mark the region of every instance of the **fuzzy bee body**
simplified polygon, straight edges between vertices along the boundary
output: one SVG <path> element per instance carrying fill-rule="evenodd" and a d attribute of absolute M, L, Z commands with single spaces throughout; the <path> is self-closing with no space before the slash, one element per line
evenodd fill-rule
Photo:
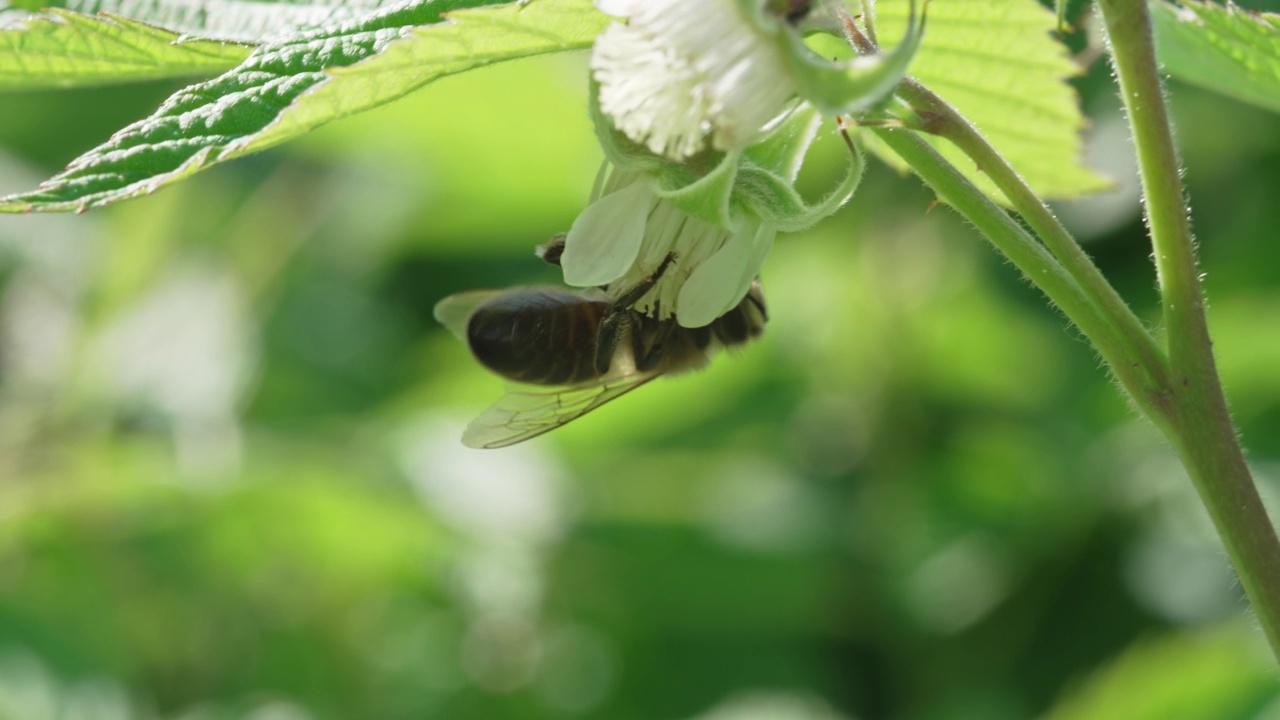
<path fill-rule="evenodd" d="M 510 380 L 537 385 L 569 385 L 591 380 L 600 375 L 596 368 L 596 349 L 601 321 L 610 307 L 604 299 L 593 299 L 565 290 L 532 288 L 502 293 L 476 308 L 467 322 L 466 339 L 473 354 L 485 367 Z"/>
<path fill-rule="evenodd" d="M 495 448 L 514 444 L 554 429 L 659 376 L 694 370 L 706 365 L 717 348 L 739 346 L 760 335 L 768 318 L 761 287 L 757 281 L 737 306 L 704 328 L 684 328 L 674 318 L 656 319 L 632 309 L 629 302 L 611 302 L 601 292 L 539 287 L 462 293 L 445 298 L 435 307 L 436 318 L 468 344 L 474 356 L 487 368 L 509 380 L 537 387 L 514 388 L 468 426 L 462 441 L 472 447 Z"/>

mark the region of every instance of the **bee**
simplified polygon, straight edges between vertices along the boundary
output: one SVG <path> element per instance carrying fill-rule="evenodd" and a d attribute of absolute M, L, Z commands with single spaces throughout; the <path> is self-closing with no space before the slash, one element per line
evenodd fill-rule
<path fill-rule="evenodd" d="M 675 318 L 657 319 L 632 308 L 652 287 L 676 257 L 671 253 L 645 281 L 613 301 L 600 289 L 574 290 L 557 287 L 529 287 L 495 291 L 471 291 L 448 296 L 434 307 L 434 317 L 468 345 L 475 358 L 486 368 L 521 386 L 514 387 L 467 426 L 461 441 L 471 448 L 499 448 L 522 442 L 559 427 L 660 376 L 686 372 L 704 367 L 718 348 L 740 346 L 761 335 L 767 319 L 766 305 L 758 279 L 737 306 L 704 328 L 680 327 Z M 559 248 L 554 240 L 538 252 L 543 259 L 558 265 Z"/>

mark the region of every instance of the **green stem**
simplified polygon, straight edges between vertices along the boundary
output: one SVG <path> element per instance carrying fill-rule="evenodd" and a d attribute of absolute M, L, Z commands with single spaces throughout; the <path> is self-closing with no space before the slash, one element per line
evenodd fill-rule
<path fill-rule="evenodd" d="M 945 137 L 970 156 L 996 184 L 1044 242 L 1044 247 L 1020 231 L 1018 239 L 1033 243 L 1038 256 L 1046 246 L 1058 260 L 1053 264 L 1070 278 L 1074 293 L 1070 298 L 1044 285 L 1035 267 L 1021 263 L 1004 242 L 992 237 L 992 242 L 1049 295 L 1092 341 L 1138 406 L 1153 418 L 1163 412 L 1168 397 L 1167 362 L 1164 355 L 1144 326 L 1062 225 L 1015 170 L 964 116 L 935 94 L 908 77 L 898 86 L 897 94 L 912 105 L 912 110 L 927 121 L 919 129 Z M 859 29 L 847 11 L 839 14 L 846 37 L 860 54 L 874 54 L 878 48 Z M 956 207 L 972 221 L 978 222 L 960 207 Z"/>
<path fill-rule="evenodd" d="M 1047 250 L 1004 210 L 987 197 L 928 143 L 913 131 L 883 127 L 870 129 L 910 166 L 937 194 L 939 199 L 955 209 L 971 222 L 1073 321 L 1112 365 L 1119 377 L 1123 371 L 1132 380 L 1132 369 L 1141 359 L 1128 354 L 1126 339 L 1115 332 L 1113 322 L 1099 307 L 1088 293 Z"/>
<path fill-rule="evenodd" d="M 1215 368 L 1180 169 L 1154 51 L 1147 0 L 1097 0 L 1109 37 L 1113 62 L 1133 132 L 1142 183 L 1146 217 L 1152 240 L 1168 338 L 1171 402 L 1160 425 L 1172 441 L 1208 509 L 1272 648 L 1280 657 L 1280 542 L 1261 502 L 1241 450 Z"/>
<path fill-rule="evenodd" d="M 972 124 L 947 102 L 912 79 L 906 79 L 896 93 L 927 121 L 924 130 L 949 140 L 969 156 L 1005 195 L 1042 241 L 1096 305 L 1106 326 L 1099 336 L 1112 347 L 1099 346 L 1117 377 L 1147 414 L 1163 410 L 1168 385 L 1165 355 L 1141 322 L 1044 202 L 1035 194 L 1023 178 Z"/>
<path fill-rule="evenodd" d="M 878 41 L 876 29 L 875 4 L 874 0 L 862 0 L 862 14 L 867 38 L 872 46 L 878 46 Z"/>

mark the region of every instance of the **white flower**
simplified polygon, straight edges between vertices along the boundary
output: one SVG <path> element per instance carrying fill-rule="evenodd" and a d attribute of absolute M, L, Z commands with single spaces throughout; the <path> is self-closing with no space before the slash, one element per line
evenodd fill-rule
<path fill-rule="evenodd" d="M 626 24 L 614 23 L 596 39 L 590 66 L 599 85 L 598 104 L 623 134 L 657 154 L 679 161 L 705 148 L 708 137 L 716 149 L 727 151 L 743 149 L 759 138 L 762 128 L 783 111 L 796 90 L 776 43 L 744 12 L 741 0 L 597 0 L 597 5 L 607 13 L 627 19 Z"/>
<path fill-rule="evenodd" d="M 615 300 L 646 281 L 672 252 L 676 257 L 659 278 L 653 289 L 632 306 L 635 310 L 657 318 L 674 317 L 684 327 L 703 327 L 734 308 L 744 298 L 773 244 L 776 228 L 745 212 L 731 231 L 696 218 L 656 194 L 648 172 L 613 169 L 589 206 L 576 219 L 568 233 L 560 260 L 567 284 L 584 287 L 601 286 Z"/>

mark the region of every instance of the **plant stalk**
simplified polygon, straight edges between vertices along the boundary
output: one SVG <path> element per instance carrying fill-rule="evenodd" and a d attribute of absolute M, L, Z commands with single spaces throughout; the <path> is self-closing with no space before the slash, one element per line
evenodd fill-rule
<path fill-rule="evenodd" d="M 911 130 L 885 127 L 868 128 L 905 161 L 938 195 L 939 199 L 955 209 L 976 226 L 989 241 L 1008 258 L 1074 322 L 1111 364 L 1117 375 L 1128 382 L 1136 381 L 1133 370 L 1140 366 L 1141 358 L 1129 354 L 1127 341 L 1115 331 L 1113 322 L 1100 308 L 1084 287 L 1020 224 L 1005 210 L 998 206 L 934 149 L 928 142 Z"/>
<path fill-rule="evenodd" d="M 1209 512 L 1273 650 L 1280 658 L 1280 544 L 1247 467 L 1215 368 L 1180 168 L 1154 50 L 1150 16 L 1146 0 L 1097 0 L 1111 47 L 1112 60 L 1132 130 L 1142 183 L 1145 213 L 1153 245 L 1168 341 L 1170 404 L 1160 425 L 1171 440 Z"/>
<path fill-rule="evenodd" d="M 947 139 L 968 155 L 997 186 L 1049 250 L 1098 307 L 1107 328 L 1103 336 L 1117 346 L 1113 352 L 1099 345 L 1115 374 L 1146 414 L 1162 411 L 1167 394 L 1168 378 L 1165 354 L 1138 318 L 1059 220 L 1012 166 L 968 120 L 946 101 L 910 77 L 898 86 L 897 94 L 925 119 L 923 130 Z"/>
<path fill-rule="evenodd" d="M 1064 304 L 1060 293 L 1042 288 L 1083 331 L 1103 356 L 1118 379 L 1144 413 L 1156 417 L 1167 397 L 1167 362 L 1164 354 L 1145 327 L 1041 199 L 1037 197 L 1021 176 L 969 121 L 947 102 L 911 78 L 906 78 L 898 86 L 896 94 L 911 105 L 913 112 L 924 120 L 917 129 L 946 138 L 967 154 L 997 185 L 1044 243 L 1035 243 L 1038 249 L 1048 248 L 1081 295 Z M 846 38 L 860 54 L 873 54 L 878 51 L 876 44 L 859 29 L 852 15 L 839 12 Z M 1038 284 L 1043 276 L 1011 254 L 1010 248 L 992 238 L 993 243 Z M 1034 243 L 1024 231 L 1021 236 Z"/>

